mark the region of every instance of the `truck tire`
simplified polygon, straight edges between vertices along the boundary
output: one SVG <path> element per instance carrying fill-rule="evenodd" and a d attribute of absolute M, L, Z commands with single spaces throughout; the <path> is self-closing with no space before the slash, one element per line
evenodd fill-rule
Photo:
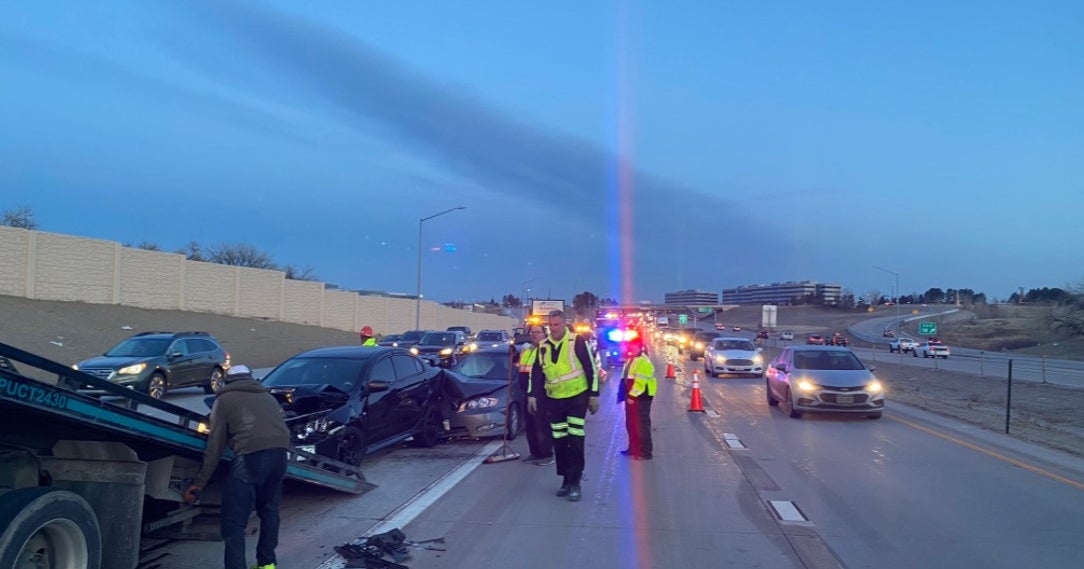
<path fill-rule="evenodd" d="M 0 559 L 0 567 L 36 567 L 35 558 L 45 553 L 50 567 L 86 569 L 100 569 L 102 546 L 99 525 L 93 510 L 83 498 L 72 492 L 41 487 L 10 491 L 0 496 Z"/>

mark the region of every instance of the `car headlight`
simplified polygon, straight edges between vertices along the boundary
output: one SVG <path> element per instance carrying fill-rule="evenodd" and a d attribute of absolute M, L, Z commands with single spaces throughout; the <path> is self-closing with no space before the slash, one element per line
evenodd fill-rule
<path fill-rule="evenodd" d="M 878 380 L 873 380 L 871 383 L 867 384 L 866 389 L 868 391 L 871 393 L 880 393 L 883 391 L 883 387 L 882 383 Z"/>
<path fill-rule="evenodd" d="M 478 344 L 476 343 L 472 343 L 468 346 L 468 350 L 470 351 L 474 351 L 478 349 Z"/>
<path fill-rule="evenodd" d="M 138 374 L 145 370 L 147 366 L 146 362 L 135 364 L 121 368 L 116 372 L 120 375 L 133 375 Z"/>
<path fill-rule="evenodd" d="M 416 355 L 418 355 L 419 351 L 416 347 L 410 347 L 409 351 L 413 354 Z"/>
<path fill-rule="evenodd" d="M 332 422 L 325 418 L 311 420 L 299 427 L 295 427 L 295 435 L 298 440 L 304 440 L 315 433 L 327 433 L 332 424 Z"/>
<path fill-rule="evenodd" d="M 445 348 L 440 351 L 440 354 L 445 356 L 450 355 L 452 354 L 453 350 L 452 348 Z"/>
<path fill-rule="evenodd" d="M 716 355 L 714 359 L 717 363 L 725 363 L 726 361 L 726 357 L 722 355 Z"/>
<path fill-rule="evenodd" d="M 79 368 L 78 364 L 72 364 L 72 366 L 71 366 L 73 370 L 79 370 Z"/>
<path fill-rule="evenodd" d="M 704 344 L 700 342 L 697 342 L 695 345 L 696 349 L 702 349 L 704 348 Z"/>
<path fill-rule="evenodd" d="M 468 410 L 473 410 L 490 408 L 498 406 L 499 401 L 498 398 L 492 397 L 482 397 L 465 402 L 460 405 L 459 410 L 461 412 Z"/>
<path fill-rule="evenodd" d="M 811 392 L 817 389 L 816 385 L 809 381 L 804 379 L 802 379 L 797 382 L 797 386 L 799 390 L 806 392 Z"/>
<path fill-rule="evenodd" d="M 757 354 L 759 355 L 756 355 L 752 358 L 754 363 L 759 365 L 763 363 L 763 359 L 762 355 Z"/>

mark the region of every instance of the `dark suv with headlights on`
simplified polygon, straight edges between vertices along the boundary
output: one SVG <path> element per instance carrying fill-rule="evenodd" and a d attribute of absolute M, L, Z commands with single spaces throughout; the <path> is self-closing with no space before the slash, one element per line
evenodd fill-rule
<path fill-rule="evenodd" d="M 456 364 L 461 356 L 467 351 L 467 339 L 464 333 L 459 331 L 451 331 L 439 332 L 435 331 L 426 333 L 415 345 L 410 348 L 410 352 L 441 367 L 449 367 Z"/>
<path fill-rule="evenodd" d="M 344 346 L 316 349 L 296 355 L 279 365 L 261 381 L 283 407 L 294 444 L 301 449 L 357 466 L 366 454 L 413 438 L 416 446 L 434 446 L 443 435 L 442 413 L 439 405 L 442 379 L 441 372 L 401 348 Z"/>
<path fill-rule="evenodd" d="M 169 389 L 192 386 L 202 386 L 206 394 L 216 392 L 223 386 L 224 373 L 230 368 L 229 355 L 219 344 L 216 339 L 205 332 L 143 332 L 126 339 L 100 356 L 81 361 L 72 367 L 87 374 L 124 386 L 141 391 L 157 399 L 162 398 Z"/>

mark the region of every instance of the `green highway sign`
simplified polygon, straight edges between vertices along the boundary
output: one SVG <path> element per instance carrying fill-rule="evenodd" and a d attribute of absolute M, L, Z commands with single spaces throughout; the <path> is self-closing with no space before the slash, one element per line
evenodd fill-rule
<path fill-rule="evenodd" d="M 937 331 L 937 327 L 936 322 L 919 322 L 919 335 L 936 335 Z"/>
<path fill-rule="evenodd" d="M 688 316 L 685 314 L 681 314 L 678 319 L 680 324 L 686 324 L 688 321 Z"/>
<path fill-rule="evenodd" d="M 714 310 L 710 307 L 700 307 L 699 309 L 698 307 L 698 312 L 706 314 L 714 312 L 712 311 Z"/>

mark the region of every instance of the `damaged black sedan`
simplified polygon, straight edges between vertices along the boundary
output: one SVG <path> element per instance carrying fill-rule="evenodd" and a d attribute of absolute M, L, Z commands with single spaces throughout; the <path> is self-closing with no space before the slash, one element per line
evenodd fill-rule
<path fill-rule="evenodd" d="M 441 399 L 443 377 L 440 371 L 401 348 L 346 346 L 315 349 L 299 354 L 282 363 L 261 381 L 283 406 L 294 443 L 298 448 L 357 466 L 366 454 L 411 439 L 419 446 L 433 446 L 439 442 L 443 434 Z"/>
<path fill-rule="evenodd" d="M 450 368 L 444 371 L 444 413 L 447 420 L 447 435 L 451 437 L 501 437 L 507 433 L 508 439 L 514 439 L 524 426 L 524 414 L 526 410 L 526 392 L 517 382 L 518 370 L 518 351 L 514 346 L 482 348 L 466 356 Z"/>

